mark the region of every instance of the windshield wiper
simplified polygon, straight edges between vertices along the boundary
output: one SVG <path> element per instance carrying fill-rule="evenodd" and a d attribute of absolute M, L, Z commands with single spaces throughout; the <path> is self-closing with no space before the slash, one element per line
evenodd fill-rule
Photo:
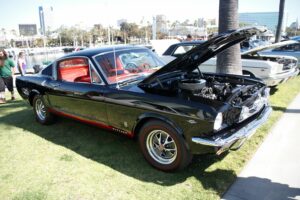
<path fill-rule="evenodd" d="M 139 75 L 135 75 L 135 76 L 139 76 L 135 78 L 131 78 L 118 83 L 119 85 L 124 86 L 129 84 L 140 80 L 141 79 L 137 78 L 142 76 Z"/>

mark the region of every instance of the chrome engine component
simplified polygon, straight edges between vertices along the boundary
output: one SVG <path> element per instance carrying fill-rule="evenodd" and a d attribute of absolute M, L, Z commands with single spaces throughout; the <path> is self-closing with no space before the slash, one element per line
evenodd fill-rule
<path fill-rule="evenodd" d="M 216 93 L 215 95 L 213 92 L 213 88 L 211 87 L 204 87 L 200 92 L 200 93 L 193 94 L 196 96 L 200 96 L 204 98 L 207 98 L 213 100 L 217 99 Z"/>
<path fill-rule="evenodd" d="M 197 80 L 198 79 L 193 79 L 191 80 L 187 79 L 185 80 L 181 80 L 178 85 L 180 89 L 185 90 L 191 91 L 195 91 L 200 90 L 206 86 L 206 81 L 205 79 L 201 79 Z"/>
<path fill-rule="evenodd" d="M 196 80 L 192 79 L 194 80 L 183 80 L 179 82 L 179 88 L 180 88 L 182 92 L 187 94 L 187 96 L 193 96 L 205 98 L 213 100 L 225 100 L 227 97 L 231 92 L 232 86 L 228 83 L 221 83 L 217 81 L 213 80 L 208 80 L 202 79 Z"/>

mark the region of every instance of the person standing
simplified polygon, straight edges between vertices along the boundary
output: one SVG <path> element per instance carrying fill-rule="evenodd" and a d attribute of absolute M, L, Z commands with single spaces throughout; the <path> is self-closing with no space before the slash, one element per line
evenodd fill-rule
<path fill-rule="evenodd" d="M 26 66 L 27 68 L 26 63 L 24 52 L 20 52 L 18 55 L 17 65 L 18 69 L 22 76 L 24 76 L 26 73 Z"/>
<path fill-rule="evenodd" d="M 0 103 L 6 103 L 5 94 L 5 85 L 7 88 L 11 93 L 11 99 L 14 100 L 15 100 L 14 92 L 13 87 L 13 82 L 14 68 L 15 67 L 14 62 L 10 59 L 9 59 L 5 50 L 0 50 Z"/>
<path fill-rule="evenodd" d="M 192 35 L 188 34 L 186 37 L 186 40 L 184 40 L 189 42 L 194 40 L 193 39 Z"/>

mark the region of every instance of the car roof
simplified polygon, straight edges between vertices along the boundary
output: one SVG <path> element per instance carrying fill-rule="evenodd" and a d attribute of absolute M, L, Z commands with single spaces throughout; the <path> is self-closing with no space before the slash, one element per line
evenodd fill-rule
<path fill-rule="evenodd" d="M 178 43 L 172 44 L 175 45 L 193 45 L 198 44 L 196 45 L 201 44 L 205 42 L 205 40 L 196 40 L 194 41 L 185 41 Z"/>
<path fill-rule="evenodd" d="M 68 54 L 62 57 L 64 58 L 76 56 L 82 56 L 91 57 L 95 55 L 107 52 L 123 50 L 130 49 L 147 49 L 148 51 L 148 48 L 139 46 L 129 45 L 118 45 L 114 46 L 106 46 L 98 48 L 92 48 L 86 49 L 79 51 Z"/>
<path fill-rule="evenodd" d="M 300 36 L 295 36 L 290 38 L 293 40 L 295 40 L 300 41 Z"/>

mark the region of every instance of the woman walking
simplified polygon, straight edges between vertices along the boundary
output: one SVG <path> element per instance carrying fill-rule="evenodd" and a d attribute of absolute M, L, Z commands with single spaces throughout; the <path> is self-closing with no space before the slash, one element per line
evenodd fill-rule
<path fill-rule="evenodd" d="M 24 76 L 26 73 L 26 62 L 24 54 L 24 52 L 20 52 L 18 55 L 17 65 L 18 69 L 22 76 Z"/>
<path fill-rule="evenodd" d="M 15 67 L 14 62 L 10 59 L 8 58 L 7 54 L 4 50 L 0 50 L 0 103 L 6 103 L 5 94 L 5 85 L 7 88 L 11 93 L 11 99 L 14 100 L 15 100 L 14 92 L 13 87 L 13 82 L 14 68 Z"/>

